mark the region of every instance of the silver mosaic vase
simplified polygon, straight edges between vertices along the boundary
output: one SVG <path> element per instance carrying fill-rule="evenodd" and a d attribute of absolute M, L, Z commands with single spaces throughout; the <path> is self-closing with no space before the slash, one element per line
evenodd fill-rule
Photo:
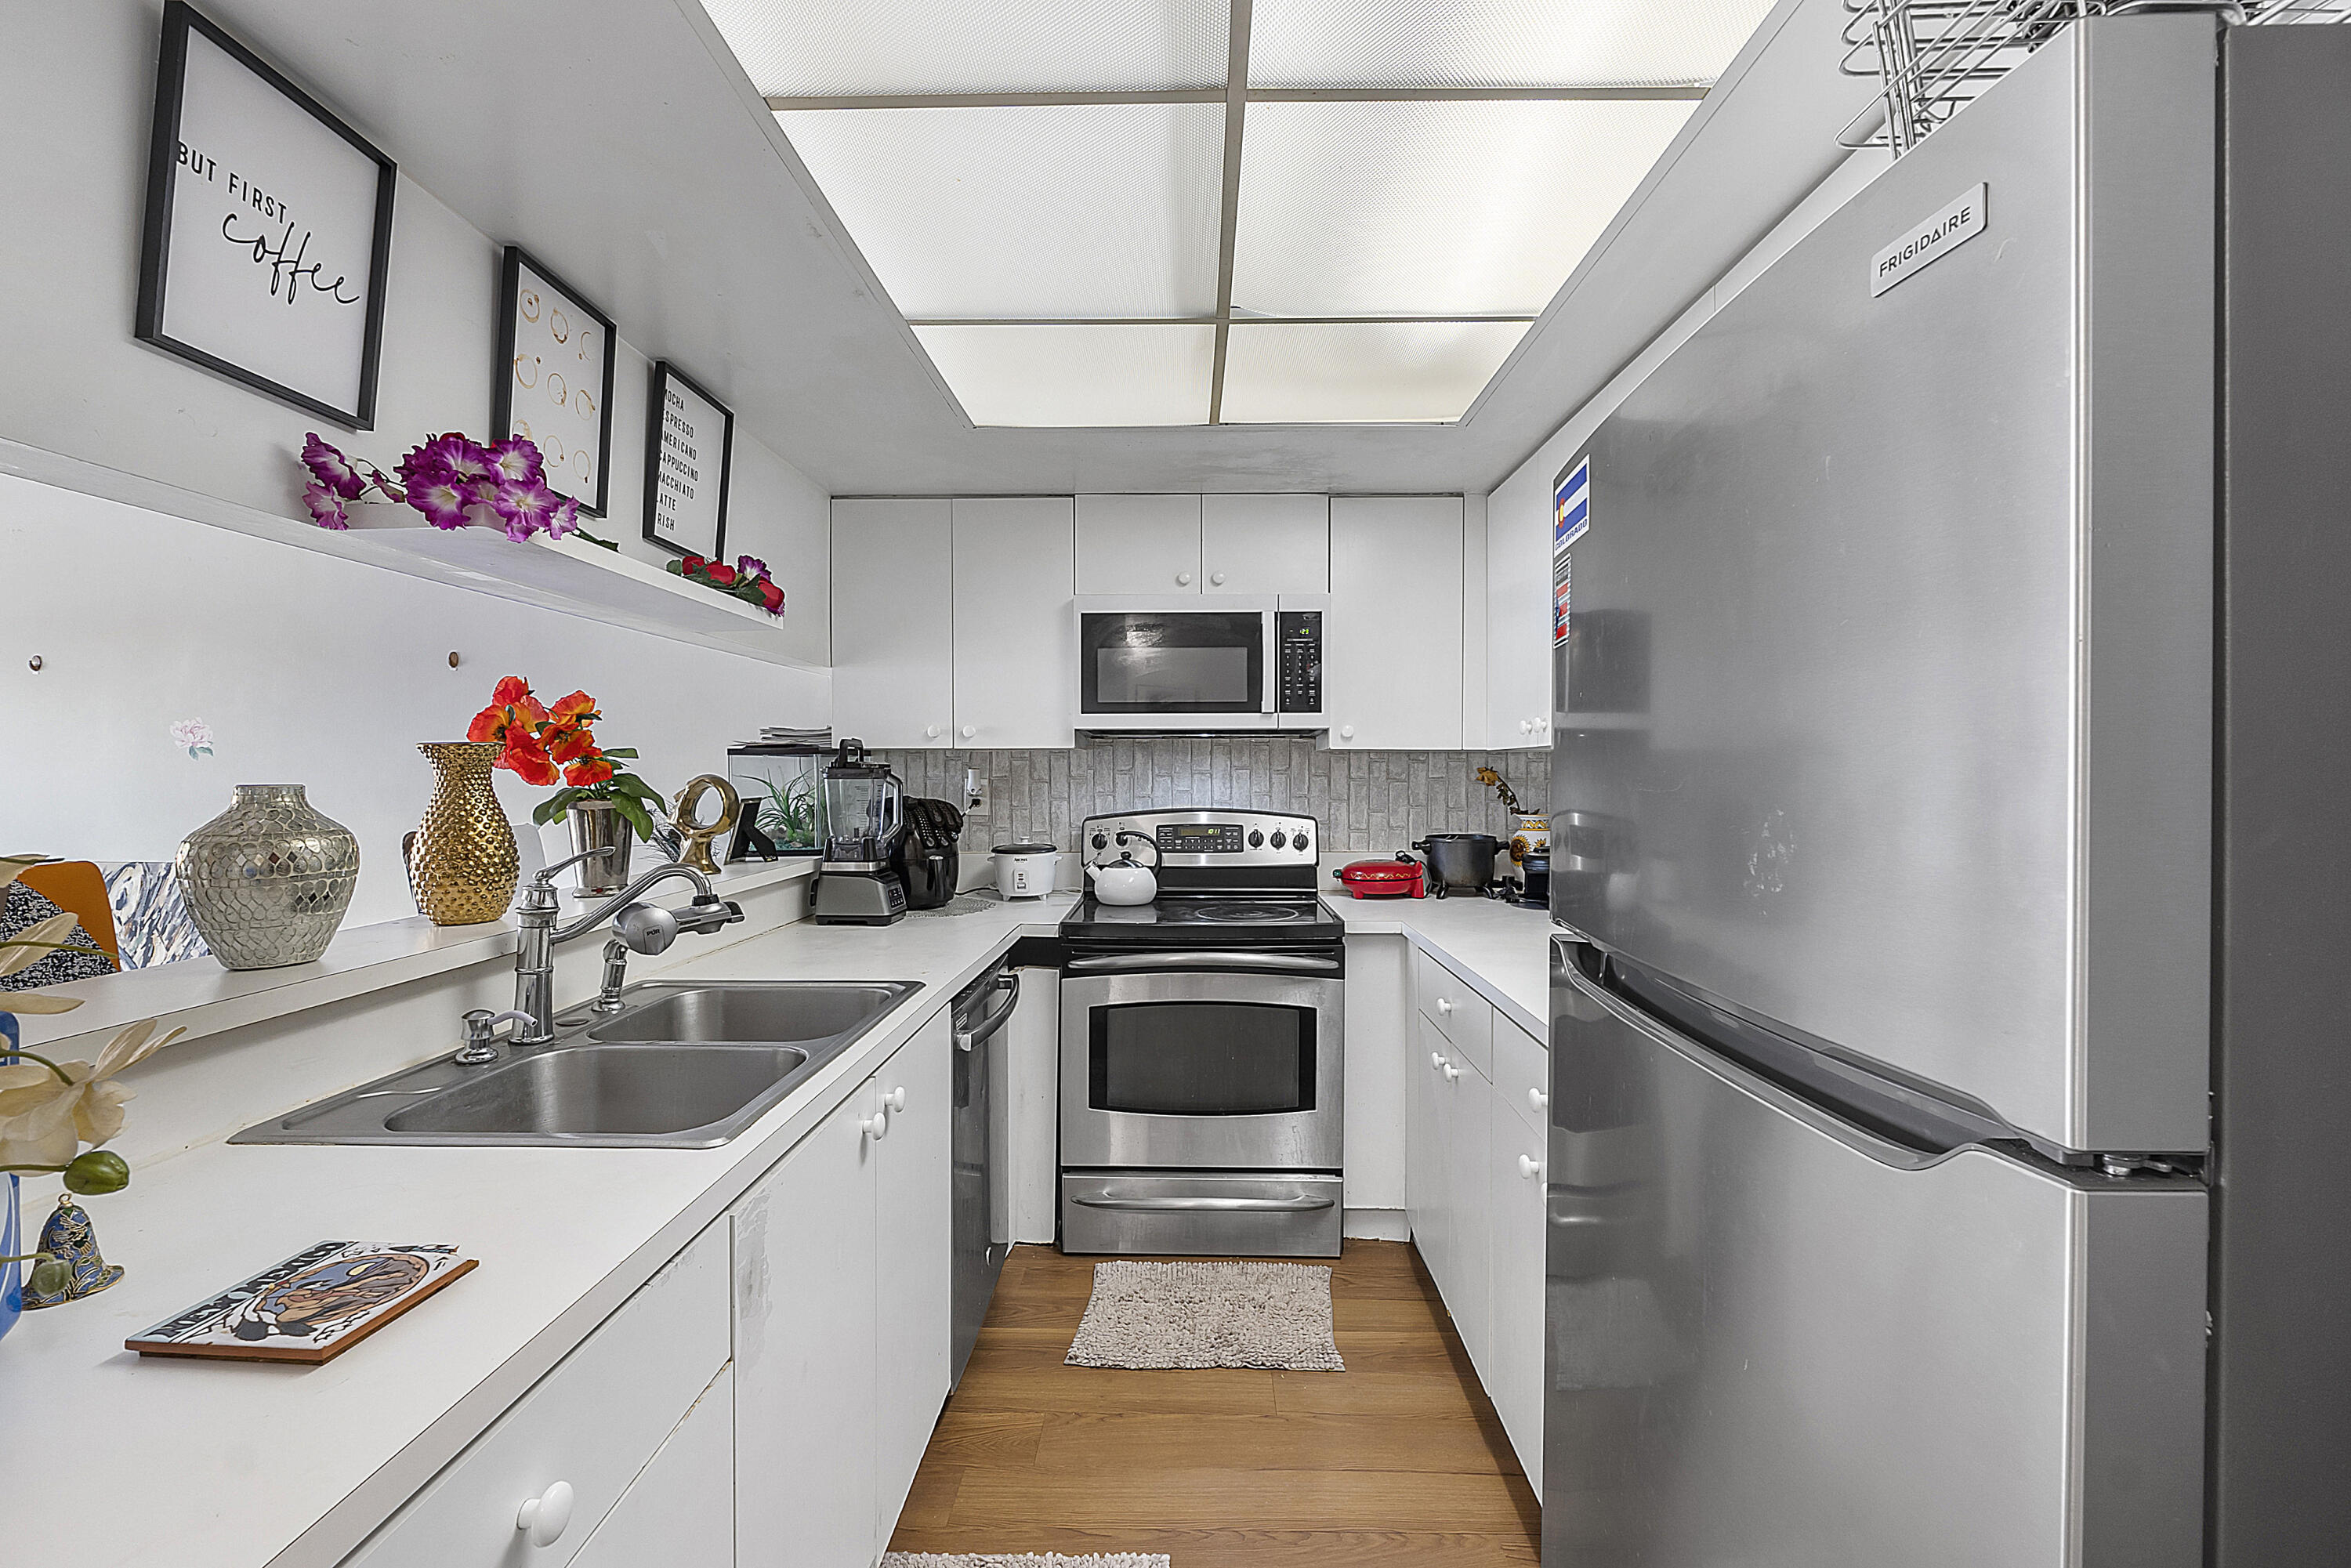
<path fill-rule="evenodd" d="M 183 891 L 191 918 L 216 958 L 230 969 L 266 968 L 313 961 L 324 952 L 348 909 L 360 867 L 356 836 L 309 806 L 302 785 L 238 785 L 231 808 L 188 836 L 178 847 L 173 876 Z"/>

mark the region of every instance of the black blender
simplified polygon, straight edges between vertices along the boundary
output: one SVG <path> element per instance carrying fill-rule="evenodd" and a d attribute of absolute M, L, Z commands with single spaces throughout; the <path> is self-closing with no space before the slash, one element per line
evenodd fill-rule
<path fill-rule="evenodd" d="M 904 917 L 907 908 L 905 890 L 893 865 L 893 854 L 904 830 L 902 785 L 885 763 L 870 760 L 861 739 L 841 740 L 834 759 L 825 767 L 822 784 L 826 812 L 826 840 L 810 906 L 811 918 L 818 924 L 888 925 Z"/>

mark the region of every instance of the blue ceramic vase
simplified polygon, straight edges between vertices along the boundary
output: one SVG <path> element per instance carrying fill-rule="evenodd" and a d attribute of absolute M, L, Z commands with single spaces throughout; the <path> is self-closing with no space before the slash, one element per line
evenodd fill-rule
<path fill-rule="evenodd" d="M 0 1258 L 13 1259 L 25 1249 L 20 1244 L 22 1230 L 19 1215 L 19 1177 L 14 1173 L 6 1175 L 5 1200 L 0 1200 Z M 22 1265 L 14 1260 L 0 1264 L 0 1338 L 5 1338 L 22 1314 Z M 0 1061 L 12 1060 L 20 1041 L 15 1015 L 0 1011 Z"/>

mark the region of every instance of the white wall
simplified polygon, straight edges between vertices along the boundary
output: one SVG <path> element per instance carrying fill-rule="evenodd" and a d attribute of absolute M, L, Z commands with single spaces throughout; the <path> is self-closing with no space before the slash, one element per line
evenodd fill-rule
<path fill-rule="evenodd" d="M 390 468 L 414 442 L 444 430 L 486 433 L 491 403 L 499 245 L 533 235 L 483 235 L 405 176 L 399 182 L 375 430 L 353 434 L 133 340 L 141 211 L 162 12 L 160 0 L 0 0 L 0 146 L 10 148 L 10 220 L 0 228 L 0 336 L 8 372 L 0 378 L 0 435 L 287 516 L 298 517 L 302 473 L 295 456 L 308 429 Z M 766 559 L 789 595 L 784 653 L 814 664 L 830 663 L 830 499 L 814 483 L 737 429 L 727 550 Z M 624 340 L 616 370 L 611 516 L 588 526 L 646 559 L 667 559 L 640 538 L 648 361 Z M 361 126 L 398 158 L 400 127 Z M 418 115 L 432 113 L 433 89 L 424 84 L 405 99 Z M 596 170 L 538 171 L 538 178 L 592 179 Z M 567 256 L 546 254 L 546 264 L 565 272 Z M 302 571 L 290 561 L 259 570 Z M 484 600 L 480 614 L 506 613 Z"/>

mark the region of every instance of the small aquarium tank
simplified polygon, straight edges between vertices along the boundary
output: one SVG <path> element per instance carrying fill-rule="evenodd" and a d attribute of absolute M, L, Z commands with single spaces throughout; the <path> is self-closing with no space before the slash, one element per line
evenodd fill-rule
<path fill-rule="evenodd" d="M 798 744 L 748 743 L 728 748 L 727 775 L 742 803 L 741 820 L 728 858 L 735 861 L 758 861 L 789 855 L 821 854 L 825 843 L 825 817 L 821 785 L 823 767 L 831 754 L 828 749 Z"/>

